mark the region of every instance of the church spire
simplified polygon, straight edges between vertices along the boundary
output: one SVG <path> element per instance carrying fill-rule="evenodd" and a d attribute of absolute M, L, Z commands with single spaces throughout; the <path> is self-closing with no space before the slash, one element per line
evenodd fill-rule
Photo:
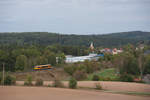
<path fill-rule="evenodd" d="M 94 48 L 93 43 L 92 41 L 90 45 L 90 49 L 93 53 L 94 52 Z"/>

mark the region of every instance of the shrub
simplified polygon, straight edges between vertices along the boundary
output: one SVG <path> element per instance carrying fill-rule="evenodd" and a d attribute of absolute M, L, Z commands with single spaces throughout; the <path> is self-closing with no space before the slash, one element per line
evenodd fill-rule
<path fill-rule="evenodd" d="M 52 84 L 53 87 L 61 87 L 61 88 L 65 86 L 63 84 L 60 80 L 56 79 L 55 79 Z"/>
<path fill-rule="evenodd" d="M 73 77 L 77 80 L 82 80 L 87 78 L 87 74 L 84 72 L 86 71 L 78 70 L 73 74 Z"/>
<path fill-rule="evenodd" d="M 86 73 L 86 66 L 82 64 L 81 64 L 77 66 L 76 65 L 76 70 L 85 71 Z"/>
<path fill-rule="evenodd" d="M 7 75 L 4 80 L 4 84 L 7 85 L 11 85 L 11 77 L 8 75 Z"/>
<path fill-rule="evenodd" d="M 49 85 L 48 83 L 48 87 L 51 87 L 50 83 Z"/>
<path fill-rule="evenodd" d="M 86 65 L 86 72 L 89 73 L 93 73 L 94 71 L 92 67 L 93 66 L 88 65 L 87 67 Z"/>
<path fill-rule="evenodd" d="M 112 81 L 110 77 L 103 77 L 103 80 L 106 81 Z"/>
<path fill-rule="evenodd" d="M 74 75 L 73 74 L 76 70 L 76 66 L 72 65 L 64 67 L 64 71 L 70 75 Z"/>
<path fill-rule="evenodd" d="M 101 87 L 100 83 L 95 83 L 95 86 L 97 90 L 102 90 L 102 85 Z"/>
<path fill-rule="evenodd" d="M 101 63 L 95 62 L 93 60 L 92 65 L 92 67 L 94 71 L 97 71 L 101 69 Z"/>
<path fill-rule="evenodd" d="M 11 83 L 13 85 L 17 84 L 16 83 L 16 77 L 12 76 L 11 77 L 12 80 Z"/>
<path fill-rule="evenodd" d="M 85 59 L 84 64 L 86 66 L 85 70 L 86 68 L 86 73 L 93 73 L 94 71 L 92 64 L 92 62 L 88 60 L 86 60 Z"/>
<path fill-rule="evenodd" d="M 92 80 L 95 81 L 99 81 L 99 76 L 97 75 L 93 75 L 93 76 Z"/>
<path fill-rule="evenodd" d="M 105 77 L 99 76 L 99 80 L 102 81 L 118 81 L 118 79 L 116 78 Z"/>
<path fill-rule="evenodd" d="M 75 78 L 71 78 L 69 81 L 69 88 L 75 89 L 77 86 L 77 82 Z"/>
<path fill-rule="evenodd" d="M 124 74 L 120 76 L 120 81 L 127 82 L 133 82 L 134 80 L 132 76 L 128 74 Z"/>
<path fill-rule="evenodd" d="M 36 79 L 36 81 L 35 85 L 38 86 L 43 86 L 43 80 L 39 78 L 40 79 Z"/>
<path fill-rule="evenodd" d="M 105 78 L 101 76 L 99 76 L 99 80 L 101 81 L 105 81 Z"/>
<path fill-rule="evenodd" d="M 27 79 L 24 83 L 24 85 L 28 86 L 32 86 L 33 85 L 32 82 L 32 76 L 28 75 L 27 78 Z"/>
<path fill-rule="evenodd" d="M 12 76 L 8 75 L 7 75 L 4 80 L 4 85 L 15 85 L 16 81 L 16 78 Z"/>

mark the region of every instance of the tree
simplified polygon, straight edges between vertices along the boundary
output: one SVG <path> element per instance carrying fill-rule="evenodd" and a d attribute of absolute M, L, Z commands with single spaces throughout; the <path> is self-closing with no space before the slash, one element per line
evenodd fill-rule
<path fill-rule="evenodd" d="M 137 75 L 139 74 L 139 70 L 136 58 L 131 54 L 127 55 L 125 55 L 125 58 L 123 63 L 123 67 L 121 71 L 125 74 L 126 72 L 126 74 Z"/>
<path fill-rule="evenodd" d="M 3 50 L 0 50 L 0 66 L 1 66 L 3 66 L 2 65 L 3 63 L 7 62 L 8 58 L 8 54 Z M 1 71 L 2 69 L 2 67 L 1 67 L 0 68 Z M 6 68 L 5 67 L 5 69 L 6 69 Z"/>
<path fill-rule="evenodd" d="M 94 69 L 93 70 L 92 62 L 88 60 L 86 60 L 85 59 L 84 64 L 86 68 L 86 72 L 89 73 L 93 73 Z"/>
<path fill-rule="evenodd" d="M 57 62 L 58 64 L 62 64 L 65 63 L 65 54 L 63 53 L 59 53 L 57 56 Z"/>
<path fill-rule="evenodd" d="M 47 50 L 44 52 L 44 57 L 47 58 L 49 64 L 54 65 L 56 65 L 56 54 Z"/>
<path fill-rule="evenodd" d="M 145 58 L 143 53 L 142 52 L 139 54 L 138 61 L 138 66 L 140 70 L 140 77 L 143 78 L 143 73 L 145 65 Z"/>
<path fill-rule="evenodd" d="M 43 56 L 38 56 L 40 57 L 37 57 L 36 63 L 37 65 L 41 65 L 48 64 L 48 59 L 47 58 Z"/>
<path fill-rule="evenodd" d="M 73 75 L 76 70 L 77 70 L 77 66 L 73 65 L 69 65 L 64 67 L 64 71 L 70 75 Z"/>
<path fill-rule="evenodd" d="M 134 55 L 128 52 L 126 52 L 120 55 L 116 56 L 115 55 L 113 62 L 117 68 L 120 74 L 125 74 L 138 75 L 139 73 L 139 68 L 137 62 L 138 64 L 136 57 L 135 59 Z"/>
<path fill-rule="evenodd" d="M 105 53 L 104 58 L 105 61 L 112 61 L 113 60 L 113 56 L 114 55 L 110 54 Z"/>
<path fill-rule="evenodd" d="M 144 73 L 142 74 L 150 74 L 150 55 L 147 55 L 145 59 L 145 64 Z"/>
<path fill-rule="evenodd" d="M 39 58 L 41 54 L 41 53 L 37 47 L 32 45 L 33 46 L 28 47 L 27 49 L 23 49 L 23 54 L 27 56 L 28 60 L 27 59 L 28 64 L 27 62 L 28 65 L 27 65 L 29 69 L 31 69 L 33 65 L 34 67 L 37 63 L 37 58 L 41 59 Z M 40 63 L 42 62 L 41 60 Z"/>
<path fill-rule="evenodd" d="M 25 70 L 27 67 L 27 57 L 25 55 L 21 55 L 17 57 L 16 60 L 15 69 L 21 71 Z"/>
<path fill-rule="evenodd" d="M 69 88 L 75 89 L 77 86 L 77 80 L 76 79 L 72 77 L 69 81 Z"/>

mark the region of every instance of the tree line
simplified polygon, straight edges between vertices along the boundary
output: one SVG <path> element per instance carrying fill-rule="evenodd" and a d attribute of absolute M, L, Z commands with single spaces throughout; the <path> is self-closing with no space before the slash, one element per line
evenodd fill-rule
<path fill-rule="evenodd" d="M 11 45 L 13 44 L 22 46 L 23 45 L 41 45 L 45 46 L 54 44 L 58 44 L 68 46 L 84 46 L 88 47 L 91 42 L 94 42 L 94 45 L 97 47 L 119 47 L 128 44 L 128 43 L 136 45 L 135 44 L 138 42 L 142 40 L 146 41 L 148 43 L 150 36 L 150 32 L 134 31 L 132 32 L 125 32 L 117 33 L 102 35 L 68 35 L 56 33 L 40 32 L 31 32 L 13 33 L 0 33 L 0 44 L 5 45 Z"/>
<path fill-rule="evenodd" d="M 87 47 L 71 46 L 62 46 L 58 44 L 54 44 L 56 45 L 41 46 L 43 45 L 25 45 L 21 46 L 15 45 L 0 45 L 0 71 L 2 71 L 2 66 L 4 62 L 5 64 L 5 70 L 8 71 L 25 71 L 32 70 L 35 65 L 47 64 L 51 64 L 52 66 L 56 66 L 58 64 L 62 64 L 64 63 L 65 55 L 73 55 L 78 56 L 85 55 L 89 53 L 89 51 Z M 58 58 L 56 61 L 56 57 Z"/>

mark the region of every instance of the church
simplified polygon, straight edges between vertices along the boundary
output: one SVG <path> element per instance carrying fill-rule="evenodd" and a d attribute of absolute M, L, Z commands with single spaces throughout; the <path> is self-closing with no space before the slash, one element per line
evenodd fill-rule
<path fill-rule="evenodd" d="M 99 54 L 99 55 L 95 53 L 94 52 L 94 48 L 93 41 L 90 45 L 90 47 L 91 53 L 89 55 L 83 56 L 77 56 L 67 55 L 66 58 L 65 62 L 68 63 L 73 63 L 80 62 L 84 62 L 86 60 L 90 60 L 88 61 L 95 60 L 96 61 L 100 58 L 98 57 L 102 57 L 105 55 Z"/>

